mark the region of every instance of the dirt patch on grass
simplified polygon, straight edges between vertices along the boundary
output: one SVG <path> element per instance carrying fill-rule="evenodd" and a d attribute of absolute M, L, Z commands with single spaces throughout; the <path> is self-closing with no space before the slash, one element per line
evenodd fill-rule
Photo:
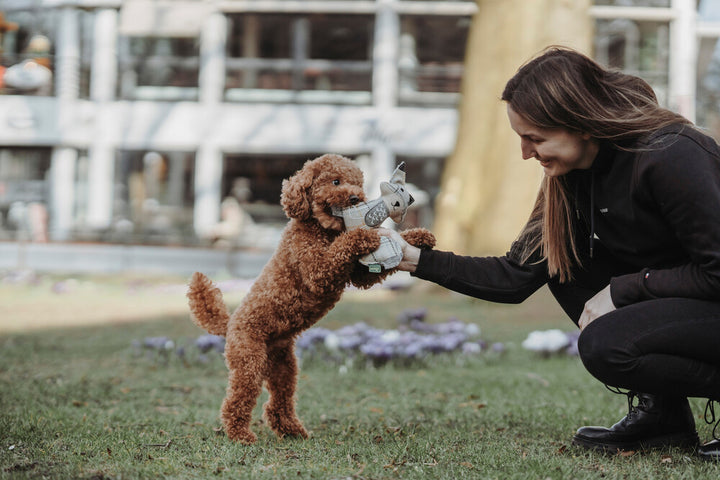
<path fill-rule="evenodd" d="M 162 317 L 189 315 L 185 294 L 186 284 L 182 278 L 162 279 L 147 279 L 112 277 L 97 278 L 39 278 L 24 282 L 0 285 L 0 333 L 19 332 L 50 328 L 155 320 Z M 237 304 L 245 293 L 242 289 L 225 293 L 229 305 Z"/>

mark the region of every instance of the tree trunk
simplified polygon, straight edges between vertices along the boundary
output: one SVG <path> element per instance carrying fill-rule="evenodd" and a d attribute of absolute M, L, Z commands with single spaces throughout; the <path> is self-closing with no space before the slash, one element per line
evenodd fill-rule
<path fill-rule="evenodd" d="M 542 176 L 542 169 L 534 161 L 522 162 L 518 138 L 509 126 L 505 104 L 500 99 L 505 84 L 520 66 L 549 45 L 565 45 L 589 55 L 593 34 L 593 23 L 588 13 L 591 0 L 477 0 L 479 7 L 471 28 L 466 55 L 456 148 L 446 162 L 437 203 L 434 230 L 438 240 L 438 248 L 473 255 L 496 255 L 505 253 L 529 216 Z"/>

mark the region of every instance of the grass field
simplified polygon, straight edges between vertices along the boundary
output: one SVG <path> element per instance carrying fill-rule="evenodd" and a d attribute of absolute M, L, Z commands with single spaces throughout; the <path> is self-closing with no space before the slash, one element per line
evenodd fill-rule
<path fill-rule="evenodd" d="M 316 361 L 303 365 L 299 386 L 298 411 L 312 437 L 307 440 L 278 440 L 261 421 L 258 407 L 253 428 L 260 438 L 252 447 L 231 443 L 221 431 L 217 413 L 225 390 L 226 370 L 219 354 L 202 363 L 171 356 L 168 360 L 136 354 L 132 341 L 162 334 L 180 342 L 203 334 L 188 318 L 181 279 L 92 278 L 71 280 L 45 277 L 0 286 L 0 478 L 84 478 L 88 479 L 189 478 L 446 479 L 477 478 L 520 479 L 719 478 L 720 466 L 702 462 L 689 451 L 675 450 L 642 452 L 611 456 L 585 452 L 569 445 L 576 427 L 588 424 L 610 425 L 626 413 L 626 398 L 612 394 L 587 374 L 576 357 L 541 358 L 519 347 L 531 330 L 572 326 L 543 291 L 520 306 L 493 305 L 426 288 L 402 292 L 376 291 L 350 292 L 320 325 L 331 329 L 360 321 L 392 329 L 397 315 L 405 308 L 427 307 L 429 321 L 443 321 L 452 316 L 479 324 L 485 340 L 506 344 L 505 354 L 441 357 L 414 365 L 358 366 L 347 371 Z M 692 400 L 701 438 L 708 439 L 711 429 L 701 421 L 703 401 Z M 233 307 L 242 295 L 231 294 L 228 301 Z"/>

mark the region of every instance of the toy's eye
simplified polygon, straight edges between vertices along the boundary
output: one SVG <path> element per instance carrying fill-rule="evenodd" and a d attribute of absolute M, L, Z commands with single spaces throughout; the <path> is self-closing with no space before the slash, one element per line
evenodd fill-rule
<path fill-rule="evenodd" d="M 336 179 L 332 181 L 333 185 L 340 185 L 340 183 L 341 183 L 339 179 Z"/>

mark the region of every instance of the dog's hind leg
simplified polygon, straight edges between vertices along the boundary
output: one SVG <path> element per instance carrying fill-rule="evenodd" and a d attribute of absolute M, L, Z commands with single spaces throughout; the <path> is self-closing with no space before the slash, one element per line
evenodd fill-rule
<path fill-rule="evenodd" d="M 248 338 L 243 338 L 226 349 L 226 361 L 229 371 L 229 378 L 226 396 L 221 409 L 221 418 L 229 438 L 249 445 L 256 441 L 256 436 L 250 429 L 251 416 L 261 392 L 263 376 L 267 359 L 266 346 L 264 341 L 253 340 Z"/>
<path fill-rule="evenodd" d="M 272 345 L 268 355 L 268 365 L 266 381 L 266 386 L 270 394 L 270 398 L 264 406 L 264 417 L 269 426 L 281 437 L 288 436 L 298 436 L 308 438 L 307 432 L 298 418 L 295 411 L 295 395 L 298 373 L 297 361 L 294 351 L 294 340 L 288 340 L 279 345 Z"/>

